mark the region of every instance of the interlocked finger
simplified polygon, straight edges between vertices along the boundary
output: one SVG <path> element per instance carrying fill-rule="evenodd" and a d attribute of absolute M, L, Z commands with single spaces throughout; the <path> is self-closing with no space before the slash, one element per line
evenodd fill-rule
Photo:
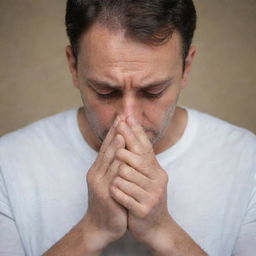
<path fill-rule="evenodd" d="M 137 120 L 136 120 L 131 116 L 130 115 L 127 119 L 127 122 L 130 128 L 136 136 L 139 141 L 147 148 L 152 148 L 152 145 L 147 135 L 143 129 L 143 127 L 139 124 Z"/>
<path fill-rule="evenodd" d="M 140 187 L 133 183 L 121 178 L 122 177 L 116 177 L 113 183 L 114 187 L 115 186 L 127 195 L 131 197 L 137 201 L 137 202 L 142 203 L 146 201 L 148 197 L 148 193 Z"/>
<path fill-rule="evenodd" d="M 118 132 L 123 136 L 125 140 L 126 146 L 128 150 L 137 154 L 139 154 L 142 152 L 143 148 L 140 142 L 137 138 L 136 136 L 130 128 L 126 123 L 127 122 L 121 121 L 123 122 L 120 122 L 117 128 Z"/>
<path fill-rule="evenodd" d="M 112 163 L 108 169 L 106 173 L 106 174 L 108 177 L 110 181 L 116 176 L 119 171 L 119 170 L 121 163 L 119 160 L 115 159 L 114 159 Z"/>
<path fill-rule="evenodd" d="M 117 116 L 113 124 L 104 140 L 102 144 L 99 152 L 99 156 L 100 156 L 106 152 L 106 151 L 113 139 L 116 134 L 116 128 L 120 120 L 119 116 Z"/>
<path fill-rule="evenodd" d="M 155 174 L 153 170 L 153 167 L 147 165 L 147 161 L 140 156 L 136 154 L 125 149 L 121 149 L 119 150 L 118 150 L 116 155 L 118 159 L 122 162 L 123 162 L 130 166 L 139 172 L 143 175 L 151 179 L 154 178 Z"/>
<path fill-rule="evenodd" d="M 125 193 L 121 190 L 115 186 L 111 186 L 110 190 L 112 195 L 115 200 L 128 210 L 132 212 L 136 212 L 141 208 L 141 204 L 136 200 Z"/>
<path fill-rule="evenodd" d="M 103 172 L 106 173 L 106 172 L 113 161 L 115 159 L 116 151 L 121 148 L 124 148 L 125 144 L 124 145 L 124 140 L 121 135 L 116 135 L 109 146 L 104 154 L 102 154 L 101 161 L 101 169 L 103 169 Z"/>
<path fill-rule="evenodd" d="M 152 181 L 147 177 L 126 164 L 121 164 L 119 168 L 119 170 L 118 175 L 122 178 L 126 180 L 135 184 L 140 187 L 146 191 L 150 192 L 151 185 Z"/>

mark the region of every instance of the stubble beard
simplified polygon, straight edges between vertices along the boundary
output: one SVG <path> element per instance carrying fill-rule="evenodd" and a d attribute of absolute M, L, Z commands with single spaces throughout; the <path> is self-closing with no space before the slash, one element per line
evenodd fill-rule
<path fill-rule="evenodd" d="M 174 115 L 177 104 L 177 100 L 175 103 L 176 104 L 171 105 L 171 106 L 166 113 L 162 122 L 161 127 L 159 131 L 152 130 L 152 133 L 156 136 L 154 136 L 151 138 L 149 138 L 152 144 L 153 145 L 160 141 L 165 135 L 167 130 L 170 125 L 172 121 L 172 119 Z"/>
<path fill-rule="evenodd" d="M 142 127 L 144 131 L 147 135 L 152 145 L 153 145 L 161 140 L 164 136 L 172 120 L 177 104 L 179 96 L 179 94 L 175 101 L 166 112 L 166 114 L 165 114 L 159 130 L 157 130 L 151 127 Z M 84 104 L 85 117 L 90 124 L 93 133 L 94 133 L 100 144 L 102 144 L 109 131 L 110 128 L 101 131 L 99 122 L 95 115 L 92 114 L 86 107 L 84 100 L 82 96 L 83 106 Z"/>
<path fill-rule="evenodd" d="M 157 130 L 151 127 L 142 127 L 144 131 L 147 135 L 152 145 L 153 145 L 161 140 L 164 136 L 172 120 L 177 104 L 177 102 L 174 103 L 166 113 L 164 117 L 159 130 Z M 96 124 L 98 120 L 94 119 L 95 123 L 94 122 L 93 128 L 95 132 L 95 134 L 100 142 L 102 144 L 109 130 L 110 129 L 106 129 L 102 132 L 98 131 L 97 127 L 100 127 Z"/>

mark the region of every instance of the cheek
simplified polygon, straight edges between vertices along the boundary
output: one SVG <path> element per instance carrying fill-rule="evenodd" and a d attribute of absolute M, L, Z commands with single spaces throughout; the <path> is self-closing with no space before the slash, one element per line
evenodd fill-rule
<path fill-rule="evenodd" d="M 114 120 L 115 116 L 114 112 L 110 104 L 104 104 L 100 102 L 96 99 L 94 94 L 87 88 L 83 88 L 85 89 L 80 91 L 83 101 L 86 114 L 87 118 L 89 121 L 94 127 L 96 129 L 104 130 L 110 128 Z"/>
<path fill-rule="evenodd" d="M 149 103 L 145 109 L 145 116 L 148 121 L 150 121 L 151 124 L 153 124 L 159 128 L 162 124 L 164 122 L 168 119 L 171 112 L 172 112 L 173 108 L 176 104 L 176 98 L 174 97 L 168 97 L 168 98 L 160 100 L 154 103 Z"/>
<path fill-rule="evenodd" d="M 92 120 L 93 118 L 94 123 L 97 123 L 97 127 L 98 126 L 103 129 L 110 128 L 115 118 L 115 115 L 113 109 L 110 105 L 103 105 L 96 102 L 91 102 L 90 104 L 86 104 L 88 118 Z"/>

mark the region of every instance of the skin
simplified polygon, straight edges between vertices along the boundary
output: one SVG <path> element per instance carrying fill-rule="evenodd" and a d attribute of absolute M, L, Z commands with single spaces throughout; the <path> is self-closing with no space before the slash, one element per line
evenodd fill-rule
<path fill-rule="evenodd" d="M 94 149 L 98 151 L 103 140 L 118 114 L 126 117 L 132 114 L 135 119 L 139 121 L 154 146 L 155 153 L 158 153 L 169 147 L 177 141 L 183 132 L 186 125 L 186 112 L 179 108 L 175 109 L 176 105 L 181 89 L 185 88 L 193 57 L 195 53 L 195 48 L 191 49 L 186 61 L 186 67 L 184 73 L 182 68 L 181 45 L 180 39 L 177 33 L 174 33 L 172 39 L 162 46 L 150 46 L 126 38 L 123 31 L 110 31 L 99 24 L 95 24 L 81 39 L 80 49 L 77 66 L 70 47 L 66 49 L 74 84 L 80 91 L 84 106 L 79 115 L 80 128 L 85 139 Z M 146 93 L 160 93 L 164 94 L 158 98 L 151 98 L 146 96 Z M 164 84 L 143 90 L 144 86 L 156 84 L 164 81 L 168 81 Z M 113 93 L 113 97 L 107 98 L 99 97 L 96 93 L 105 94 Z M 115 88 L 99 85 L 99 83 L 110 85 Z M 98 83 L 91 83 L 97 81 Z"/>
<path fill-rule="evenodd" d="M 185 68 L 183 73 L 183 61 L 181 55 L 181 39 L 176 31 L 166 44 L 159 46 L 151 46 L 126 38 L 123 30 L 111 31 L 96 22 L 90 30 L 81 37 L 80 44 L 80 50 L 77 62 L 72 53 L 70 45 L 66 49 L 67 57 L 74 84 L 80 91 L 84 106 L 79 110 L 78 121 L 81 132 L 90 146 L 99 152 L 96 160 L 87 173 L 88 197 L 88 209 L 82 220 L 60 241 L 44 255 L 49 256 L 60 255 L 99 255 L 108 244 L 122 237 L 128 229 L 135 239 L 145 244 L 156 255 L 162 256 L 167 255 L 206 255 L 196 243 L 175 223 L 167 209 L 167 189 L 168 177 L 154 156 L 177 142 L 183 133 L 187 122 L 186 111 L 176 106 L 179 95 L 182 89 L 186 87 L 188 77 L 195 51 L 193 46 L 190 50 L 185 62 Z M 76 245 L 71 241 L 76 241 Z"/>

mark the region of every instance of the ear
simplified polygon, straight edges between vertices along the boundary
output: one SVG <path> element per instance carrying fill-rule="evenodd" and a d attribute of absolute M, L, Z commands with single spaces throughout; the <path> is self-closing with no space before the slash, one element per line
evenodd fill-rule
<path fill-rule="evenodd" d="M 72 47 L 69 45 L 67 46 L 66 46 L 65 50 L 68 63 L 70 72 L 71 72 L 73 83 L 73 85 L 77 88 L 79 88 L 78 78 L 77 61 L 73 53 Z"/>
<path fill-rule="evenodd" d="M 185 60 L 184 67 L 183 77 L 181 87 L 183 90 L 186 86 L 187 88 L 187 84 L 190 71 L 191 71 L 192 63 L 196 53 L 196 48 L 193 46 L 192 46 L 189 51 L 187 56 Z"/>

